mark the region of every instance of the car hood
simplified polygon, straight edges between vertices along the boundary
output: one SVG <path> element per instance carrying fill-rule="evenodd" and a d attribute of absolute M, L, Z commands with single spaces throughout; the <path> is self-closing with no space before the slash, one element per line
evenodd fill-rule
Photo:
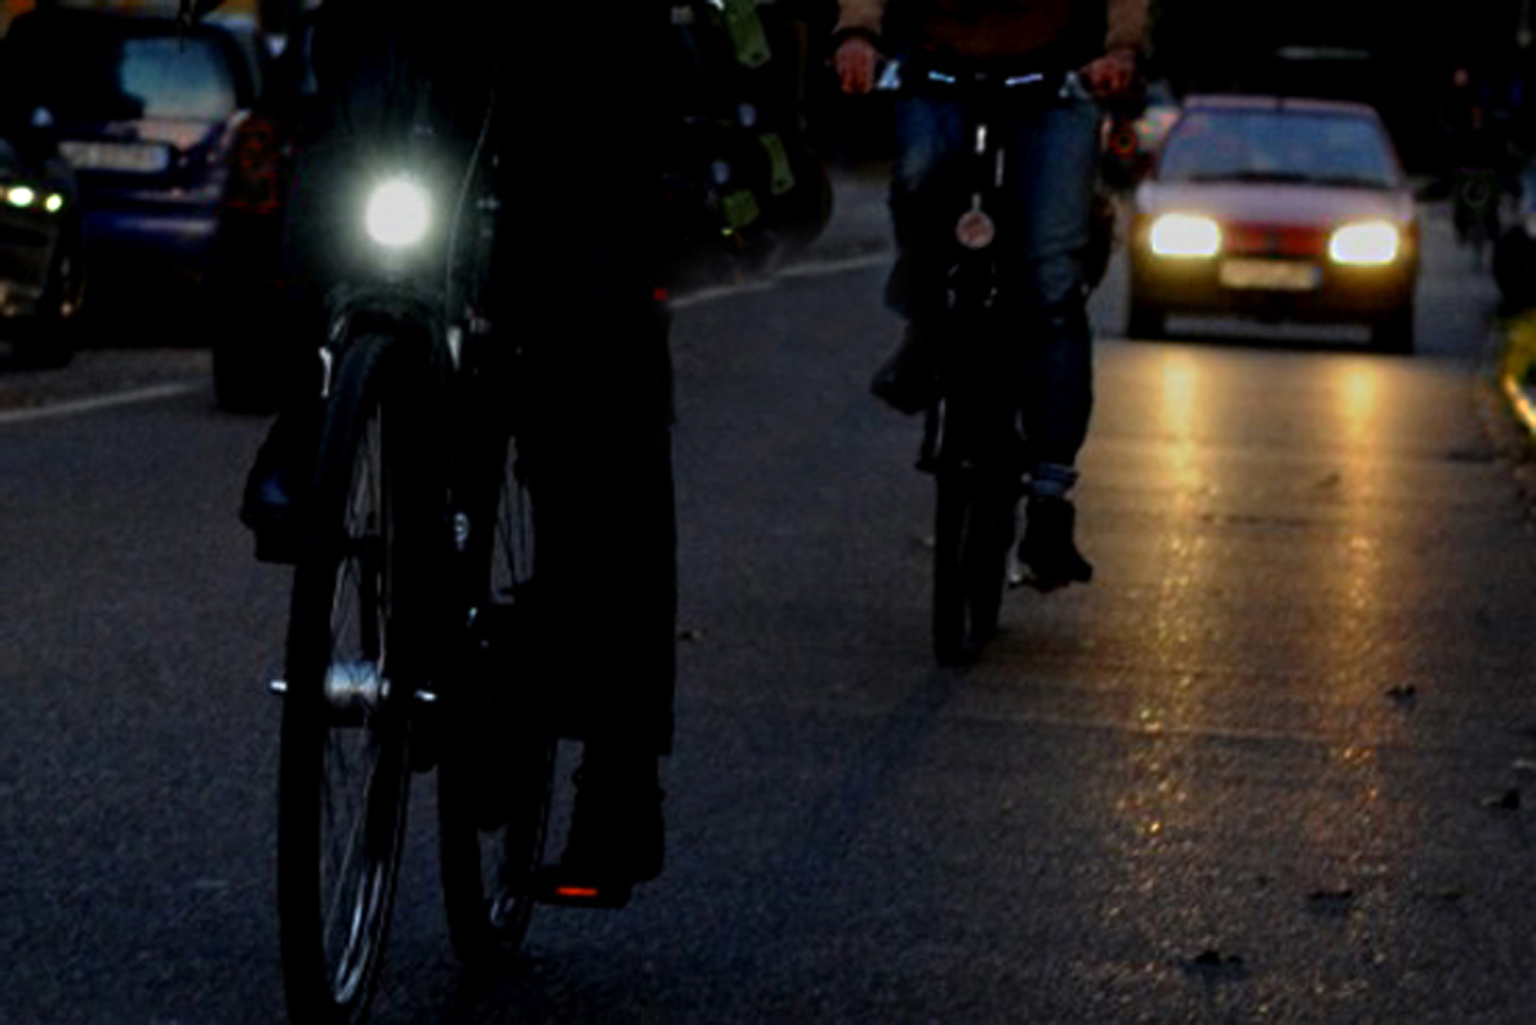
<path fill-rule="evenodd" d="M 1282 183 L 1168 183 L 1149 180 L 1138 189 L 1136 203 L 1138 212 L 1154 215 L 1172 211 L 1204 214 L 1223 221 L 1325 227 L 1356 220 L 1387 219 L 1406 224 L 1415 218 L 1415 204 L 1411 191 Z"/>

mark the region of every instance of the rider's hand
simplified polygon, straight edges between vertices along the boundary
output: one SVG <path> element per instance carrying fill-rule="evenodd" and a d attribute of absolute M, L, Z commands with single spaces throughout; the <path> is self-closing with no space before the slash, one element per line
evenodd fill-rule
<path fill-rule="evenodd" d="M 1137 63 L 1135 51 L 1128 49 L 1116 49 L 1096 59 L 1081 69 L 1080 73 L 1089 90 L 1100 100 L 1111 100 L 1119 98 L 1129 92 L 1135 82 Z"/>
<path fill-rule="evenodd" d="M 860 35 L 851 35 L 842 41 L 833 56 L 833 65 L 838 75 L 842 91 L 851 95 L 866 95 L 874 89 L 880 52 L 868 38 Z"/>

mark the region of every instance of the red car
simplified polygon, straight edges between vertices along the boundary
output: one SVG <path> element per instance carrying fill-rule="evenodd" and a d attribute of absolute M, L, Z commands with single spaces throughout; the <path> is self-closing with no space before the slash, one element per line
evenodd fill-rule
<path fill-rule="evenodd" d="M 1385 128 L 1373 108 L 1357 103 L 1247 96 L 1193 96 L 1168 135 L 1153 174 L 1137 191 L 1130 241 L 1131 287 L 1128 333 L 1133 338 L 1161 337 L 1169 314 L 1235 314 L 1265 319 L 1370 324 L 1374 349 L 1405 354 L 1414 346 L 1414 298 L 1419 260 L 1419 230 L 1415 199 Z"/>

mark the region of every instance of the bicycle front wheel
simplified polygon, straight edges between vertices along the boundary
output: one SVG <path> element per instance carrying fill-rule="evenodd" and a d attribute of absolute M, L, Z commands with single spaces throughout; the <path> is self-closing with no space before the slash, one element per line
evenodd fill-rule
<path fill-rule="evenodd" d="M 933 591 L 933 640 L 935 656 L 941 665 L 958 665 L 969 661 L 997 630 L 1006 578 L 1008 553 L 1015 531 L 1015 496 L 1001 483 L 989 482 L 973 471 L 948 467 L 937 472 L 934 578 Z"/>
<path fill-rule="evenodd" d="M 365 1018 L 386 945 L 401 850 L 410 778 L 409 759 L 412 631 L 417 630 L 403 598 L 417 583 L 410 576 L 424 555 L 420 504 L 424 497 L 416 472 L 404 344 L 377 335 L 356 340 L 346 350 L 338 367 L 322 434 L 307 534 L 295 573 L 287 650 L 287 682 L 280 751 L 278 871 L 281 950 L 288 1007 L 294 1021 L 357 1022 Z"/>
<path fill-rule="evenodd" d="M 534 905 L 532 879 L 542 864 L 554 779 L 555 740 L 538 709 L 536 678 L 542 662 L 530 650 L 538 634 L 534 619 L 535 511 L 519 459 L 515 438 L 494 446 L 462 496 L 460 523 L 468 630 L 449 712 L 454 743 L 445 745 L 439 770 L 440 857 L 448 925 L 455 950 L 463 963 L 473 965 L 499 954 L 513 954 L 520 948 Z"/>

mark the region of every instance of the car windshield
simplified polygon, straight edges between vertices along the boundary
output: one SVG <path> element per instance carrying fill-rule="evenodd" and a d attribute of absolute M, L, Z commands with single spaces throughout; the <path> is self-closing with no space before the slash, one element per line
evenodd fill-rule
<path fill-rule="evenodd" d="M 1309 183 L 1384 188 L 1397 185 L 1398 167 L 1381 128 L 1374 119 L 1356 115 L 1279 109 L 1275 110 L 1191 111 L 1177 124 L 1166 143 L 1159 173 L 1165 181 L 1249 181 Z"/>
<path fill-rule="evenodd" d="M 15 53 L 26 65 L 26 88 L 61 121 L 106 121 L 144 118 L 219 120 L 231 115 L 239 106 L 238 84 L 226 50 L 212 37 L 139 34 L 115 38 L 104 35 L 74 39 L 61 46 L 17 47 Z M 45 37 L 35 42 L 63 42 Z"/>
<path fill-rule="evenodd" d="M 165 37 L 146 37 L 125 40 L 120 74 L 123 92 L 142 100 L 146 117 L 216 119 L 229 116 L 237 107 L 236 85 L 226 55 L 208 39 L 185 45 L 179 40 Z"/>

